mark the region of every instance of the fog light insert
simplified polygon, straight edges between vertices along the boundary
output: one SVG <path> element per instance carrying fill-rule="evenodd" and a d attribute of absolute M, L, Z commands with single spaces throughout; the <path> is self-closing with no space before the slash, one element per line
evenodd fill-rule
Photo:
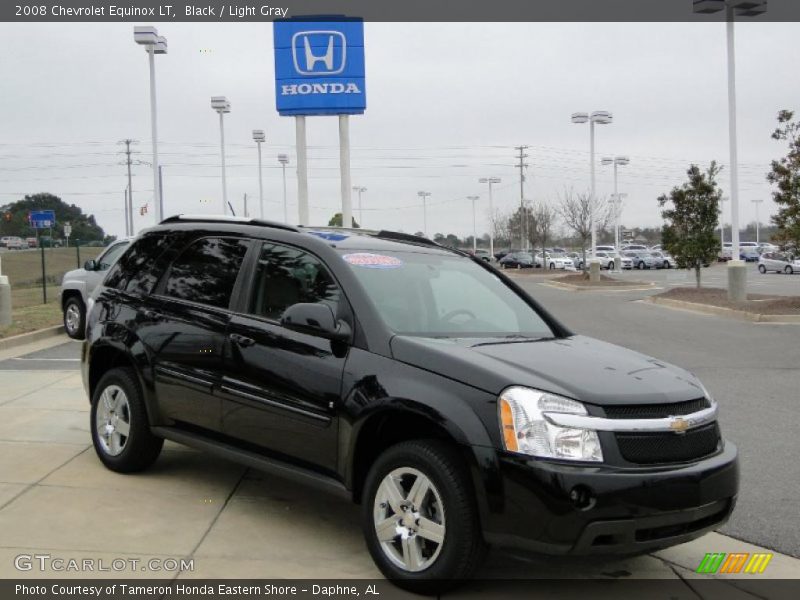
<path fill-rule="evenodd" d="M 594 507 L 596 500 L 590 488 L 584 485 L 578 485 L 573 487 L 569 495 L 570 500 L 574 506 L 580 510 L 588 510 Z"/>

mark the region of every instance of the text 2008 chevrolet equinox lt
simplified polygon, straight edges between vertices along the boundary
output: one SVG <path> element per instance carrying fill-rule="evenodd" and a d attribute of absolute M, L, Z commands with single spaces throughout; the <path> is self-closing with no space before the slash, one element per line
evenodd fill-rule
<path fill-rule="evenodd" d="M 89 313 L 82 371 L 91 404 L 91 428 L 96 452 L 107 468 L 122 472 L 138 471 L 154 463 L 165 439 L 197 447 L 254 467 L 303 480 L 361 503 L 366 544 L 380 571 L 404 588 L 434 592 L 472 574 L 489 544 L 556 554 L 638 553 L 691 540 L 727 521 L 734 506 L 738 485 L 737 450 L 722 439 L 717 421 L 717 404 L 693 374 L 648 356 L 572 333 L 511 280 L 486 263 L 418 237 L 388 232 L 313 230 L 254 220 L 183 216 L 171 218 L 140 235 L 108 274 Z"/>

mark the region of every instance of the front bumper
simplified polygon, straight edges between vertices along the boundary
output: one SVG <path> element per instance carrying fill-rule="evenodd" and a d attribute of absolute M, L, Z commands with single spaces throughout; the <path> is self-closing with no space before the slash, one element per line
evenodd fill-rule
<path fill-rule="evenodd" d="M 484 519 L 484 535 L 487 541 L 495 545 L 551 554 L 627 554 L 644 552 L 689 541 L 725 523 L 733 510 L 738 490 L 739 474 L 737 451 L 733 444 L 727 442 L 718 454 L 695 462 L 675 465 L 629 468 L 577 465 L 530 459 L 507 453 L 500 453 L 497 484 L 502 498 Z"/>

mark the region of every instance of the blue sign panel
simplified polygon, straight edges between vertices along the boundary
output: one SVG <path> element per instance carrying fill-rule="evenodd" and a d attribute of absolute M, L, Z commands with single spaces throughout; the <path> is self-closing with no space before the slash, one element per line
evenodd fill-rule
<path fill-rule="evenodd" d="M 274 21 L 274 42 L 277 110 L 283 116 L 311 115 L 362 114 L 366 107 L 364 44 L 363 22 L 359 19 L 345 19 L 337 20 L 286 19 Z"/>
<path fill-rule="evenodd" d="M 38 229 L 44 229 L 54 227 L 56 223 L 55 214 L 53 210 L 42 210 L 40 211 L 31 211 L 29 214 L 29 222 L 32 227 Z"/>

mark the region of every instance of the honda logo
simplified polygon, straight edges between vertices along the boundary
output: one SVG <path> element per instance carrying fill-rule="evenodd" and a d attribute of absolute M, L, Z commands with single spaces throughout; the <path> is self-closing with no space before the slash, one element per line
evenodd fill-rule
<path fill-rule="evenodd" d="M 344 34 L 338 31 L 330 31 L 319 30 L 315 31 L 305 31 L 295 33 L 292 38 L 292 51 L 295 71 L 301 75 L 335 75 L 344 72 L 346 60 L 346 40 Z"/>

